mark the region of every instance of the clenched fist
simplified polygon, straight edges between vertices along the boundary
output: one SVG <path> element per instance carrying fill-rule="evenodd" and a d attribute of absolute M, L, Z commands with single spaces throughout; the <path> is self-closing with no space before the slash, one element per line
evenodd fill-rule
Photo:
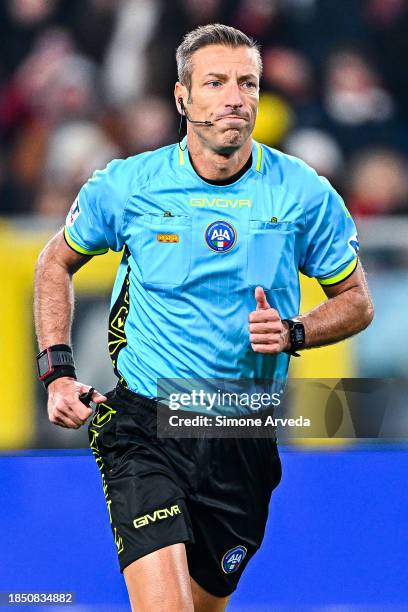
<path fill-rule="evenodd" d="M 82 403 L 79 399 L 79 395 L 89 391 L 90 387 L 81 383 L 70 377 L 61 377 L 49 384 L 48 391 L 48 407 L 49 421 L 63 427 L 77 429 L 84 424 L 92 413 L 92 409 Z M 106 396 L 101 395 L 98 391 L 94 391 L 92 398 L 93 403 L 100 403 L 107 400 Z"/>
<path fill-rule="evenodd" d="M 287 324 L 282 322 L 278 312 L 268 304 L 263 287 L 258 286 L 255 290 L 255 298 L 257 302 L 256 310 L 249 313 L 249 336 L 252 349 L 256 352 L 268 354 L 276 354 L 288 349 L 290 344 L 289 335 Z"/>

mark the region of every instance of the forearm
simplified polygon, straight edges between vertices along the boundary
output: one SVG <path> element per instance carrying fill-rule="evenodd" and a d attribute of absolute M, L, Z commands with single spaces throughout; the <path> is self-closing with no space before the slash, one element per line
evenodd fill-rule
<path fill-rule="evenodd" d="M 306 341 L 305 348 L 311 348 L 331 344 L 340 341 L 353 335 L 361 331 L 367 327 L 373 318 L 373 310 L 371 301 L 368 295 L 356 288 L 347 290 L 327 300 L 312 310 L 296 318 L 304 323 Z"/>
<path fill-rule="evenodd" d="M 74 301 L 74 294 L 71 274 L 65 266 L 53 258 L 51 253 L 45 249 L 38 259 L 35 274 L 34 311 L 36 333 L 40 350 L 55 344 L 70 344 Z"/>
<path fill-rule="evenodd" d="M 57 344 L 70 344 L 74 299 L 72 276 L 92 257 L 78 254 L 66 244 L 61 229 L 46 246 L 39 257 L 35 272 L 34 303 L 34 312 L 36 332 L 40 351 Z M 80 393 L 89 393 L 90 387 L 77 381 L 75 376 L 67 372 L 68 368 L 61 368 L 56 374 L 52 373 L 53 378 L 48 377 L 48 409 L 50 421 L 63 427 L 77 428 L 85 422 L 92 413 L 91 409 L 85 406 L 80 399 Z M 108 398 L 93 390 L 92 401 L 96 403 L 104 402 Z"/>

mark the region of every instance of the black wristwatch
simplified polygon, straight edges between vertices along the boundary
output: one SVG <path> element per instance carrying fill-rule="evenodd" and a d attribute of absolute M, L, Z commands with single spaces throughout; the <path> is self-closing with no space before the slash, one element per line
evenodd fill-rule
<path fill-rule="evenodd" d="M 297 357 L 301 355 L 295 351 L 304 347 L 305 341 L 305 329 L 303 323 L 295 319 L 283 319 L 282 322 L 286 322 L 288 324 L 290 341 L 290 348 L 285 352 L 291 355 Z"/>
<path fill-rule="evenodd" d="M 75 366 L 71 347 L 64 344 L 59 344 L 48 347 L 37 355 L 37 370 L 39 380 L 43 382 L 46 389 L 52 381 L 64 376 L 76 378 Z"/>

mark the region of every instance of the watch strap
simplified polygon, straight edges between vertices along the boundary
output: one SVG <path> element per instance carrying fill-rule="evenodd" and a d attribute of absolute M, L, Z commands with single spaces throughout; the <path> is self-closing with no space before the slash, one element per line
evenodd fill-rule
<path fill-rule="evenodd" d="M 44 386 L 46 390 L 50 384 L 55 380 L 62 377 L 68 377 L 77 380 L 76 372 L 74 367 L 66 366 L 57 366 L 54 371 L 54 372 L 50 374 L 47 378 L 42 381 Z"/>
<path fill-rule="evenodd" d="M 75 366 L 73 357 L 72 353 L 65 350 L 51 350 L 51 363 L 53 367 L 60 366 L 70 366 L 74 367 Z"/>

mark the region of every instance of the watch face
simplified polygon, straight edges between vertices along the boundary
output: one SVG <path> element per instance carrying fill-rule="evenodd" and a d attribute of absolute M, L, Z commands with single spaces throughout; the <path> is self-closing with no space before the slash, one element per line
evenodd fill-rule
<path fill-rule="evenodd" d="M 46 351 L 38 357 L 37 361 L 38 367 L 38 371 L 40 378 L 46 375 L 52 368 L 49 362 L 48 352 Z"/>
<path fill-rule="evenodd" d="M 293 328 L 293 334 L 294 340 L 296 344 L 303 344 L 305 339 L 304 328 L 303 324 L 301 323 L 295 323 L 294 327 Z"/>

